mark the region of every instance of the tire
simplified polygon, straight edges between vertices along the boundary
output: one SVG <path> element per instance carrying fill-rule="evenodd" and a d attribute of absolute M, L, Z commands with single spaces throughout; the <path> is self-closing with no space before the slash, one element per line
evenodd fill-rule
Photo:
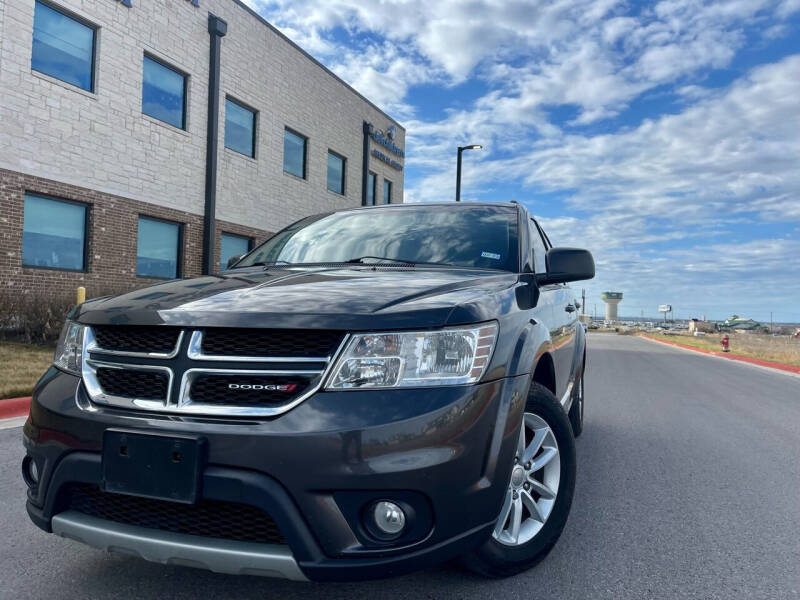
<path fill-rule="evenodd" d="M 502 507 L 498 513 L 498 524 L 485 542 L 462 560 L 467 568 L 486 577 L 497 578 L 512 576 L 535 566 L 550 552 L 560 536 L 569 515 L 574 491 L 576 475 L 576 455 L 572 429 L 566 414 L 552 392 L 538 383 L 532 383 L 526 404 L 522 427 L 526 428 L 525 449 L 529 451 L 535 447 L 536 437 L 543 429 L 530 429 L 544 422 L 552 437 L 545 433 L 541 448 L 533 453 L 530 470 L 515 456 L 509 488 Z M 520 498 L 522 524 L 517 526 L 517 539 L 514 543 L 512 522 L 518 501 L 512 498 Z M 555 489 L 555 500 L 539 494 L 540 487 L 541 491 Z M 519 467 L 524 468 L 523 487 L 519 487 Z M 535 518 L 529 508 L 531 499 L 540 519 Z M 554 446 L 556 450 L 555 457 L 548 459 L 545 454 L 551 453 Z M 512 507 L 500 524 L 510 502 Z M 537 471 L 538 463 L 546 465 Z M 517 454 L 523 449 L 518 445 Z M 539 523 L 544 512 L 543 524 Z M 556 457 L 559 464 L 553 464 Z M 538 478 L 538 483 L 531 478 Z"/>
<path fill-rule="evenodd" d="M 584 373 L 582 371 L 578 380 L 573 390 L 573 400 L 568 415 L 574 438 L 578 438 L 582 433 L 584 425 L 585 393 Z"/>

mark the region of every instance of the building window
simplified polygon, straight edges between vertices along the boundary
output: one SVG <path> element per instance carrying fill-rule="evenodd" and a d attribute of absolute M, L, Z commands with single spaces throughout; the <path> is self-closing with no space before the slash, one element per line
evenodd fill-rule
<path fill-rule="evenodd" d="M 143 113 L 157 119 L 181 129 L 185 129 L 186 97 L 186 90 L 187 76 L 180 72 L 145 54 L 143 62 L 142 109 Z"/>
<path fill-rule="evenodd" d="M 250 157 L 255 157 L 256 112 L 244 106 L 229 98 L 226 98 L 225 119 L 225 147 Z"/>
<path fill-rule="evenodd" d="M 377 178 L 375 173 L 369 172 L 368 175 L 367 186 L 367 190 L 366 205 L 371 206 L 375 205 L 376 188 L 376 184 Z"/>
<path fill-rule="evenodd" d="M 240 256 L 247 253 L 252 247 L 253 242 L 252 238 L 226 233 L 221 233 L 221 243 L 220 264 L 223 269 L 227 267 L 228 262 L 231 257 Z"/>
<path fill-rule="evenodd" d="M 86 271 L 86 236 L 88 211 L 86 205 L 26 193 L 24 200 L 24 213 L 22 255 L 22 265 L 28 266 L 80 271 Z"/>
<path fill-rule="evenodd" d="M 338 194 L 344 195 L 345 191 L 345 171 L 346 159 L 343 157 L 329 150 L 327 164 L 327 189 Z"/>
<path fill-rule="evenodd" d="M 138 222 L 137 263 L 137 276 L 169 279 L 176 278 L 181 274 L 179 269 L 182 228 L 180 224 L 140 216 Z"/>
<path fill-rule="evenodd" d="M 383 204 L 390 204 L 392 196 L 392 183 L 390 180 L 384 179 L 383 184 Z"/>
<path fill-rule="evenodd" d="M 35 3 L 32 54 L 32 69 L 43 73 L 91 92 L 94 86 L 94 63 L 96 32 L 94 28 L 44 3 L 38 1 Z"/>
<path fill-rule="evenodd" d="M 304 179 L 306 178 L 307 138 L 299 134 L 292 131 L 286 128 L 284 138 L 284 171 L 291 174 Z"/>

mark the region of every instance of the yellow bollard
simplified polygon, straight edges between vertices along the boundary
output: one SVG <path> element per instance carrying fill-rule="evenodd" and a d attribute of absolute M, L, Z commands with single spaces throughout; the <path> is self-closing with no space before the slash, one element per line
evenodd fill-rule
<path fill-rule="evenodd" d="M 82 304 L 86 299 L 86 288 L 80 285 L 77 289 L 77 304 Z"/>

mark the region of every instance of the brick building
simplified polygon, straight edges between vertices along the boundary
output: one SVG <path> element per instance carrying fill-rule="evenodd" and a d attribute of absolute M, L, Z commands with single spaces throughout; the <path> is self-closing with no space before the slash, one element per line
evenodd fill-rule
<path fill-rule="evenodd" d="M 0 4 L 0 289 L 68 293 L 85 284 L 90 295 L 144 285 L 158 280 L 217 271 L 230 257 L 253 246 L 275 231 L 306 215 L 361 204 L 402 202 L 405 129 L 238 0 L 6 0 Z"/>

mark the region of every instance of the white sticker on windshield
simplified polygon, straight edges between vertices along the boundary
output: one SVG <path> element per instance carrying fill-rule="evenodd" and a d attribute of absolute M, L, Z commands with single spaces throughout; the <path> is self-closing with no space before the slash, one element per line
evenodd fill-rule
<path fill-rule="evenodd" d="M 483 251 L 482 253 L 481 251 L 481 257 L 485 258 L 489 258 L 494 260 L 498 260 L 502 259 L 500 254 Z"/>

